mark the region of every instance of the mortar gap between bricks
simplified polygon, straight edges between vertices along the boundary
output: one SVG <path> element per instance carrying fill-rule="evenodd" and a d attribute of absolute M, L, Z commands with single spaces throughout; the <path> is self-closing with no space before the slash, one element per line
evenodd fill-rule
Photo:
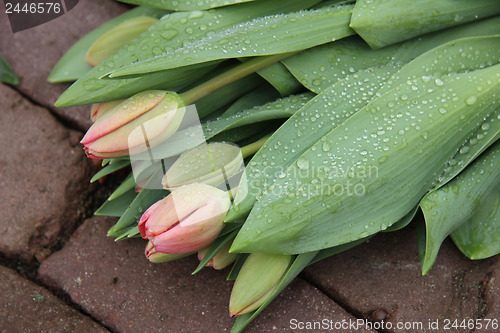
<path fill-rule="evenodd" d="M 61 300 L 65 304 L 75 310 L 82 315 L 89 318 L 93 321 L 98 325 L 103 327 L 111 332 L 116 333 L 105 324 L 101 322 L 85 311 L 83 310 L 81 306 L 73 302 L 69 296 L 64 291 L 55 289 L 42 283 L 37 277 L 37 273 L 40 263 L 36 262 L 36 261 L 31 264 L 27 264 L 15 259 L 9 258 L 4 255 L 0 252 L 0 265 L 11 269 L 15 271 L 20 276 L 50 292 L 54 296 Z"/>
<path fill-rule="evenodd" d="M 348 313 L 357 319 L 361 319 L 365 320 L 367 318 L 364 318 L 360 312 L 353 308 L 349 306 L 344 302 L 337 299 L 329 294 L 322 286 L 317 284 L 309 279 L 308 278 L 305 274 L 302 273 L 298 276 L 302 279 L 307 283 L 313 286 L 327 297 L 338 305 Z M 380 333 L 391 333 L 390 331 L 386 331 L 384 330 L 378 331 L 374 329 L 372 329 L 372 331 Z"/>
<path fill-rule="evenodd" d="M 64 128 L 82 133 L 83 133 L 81 128 L 75 123 L 67 119 L 56 113 L 52 107 L 53 106 L 42 104 L 40 103 L 27 94 L 21 90 L 14 86 L 10 86 L 6 85 L 15 91 L 32 104 L 39 107 L 43 108 L 49 112 Z"/>

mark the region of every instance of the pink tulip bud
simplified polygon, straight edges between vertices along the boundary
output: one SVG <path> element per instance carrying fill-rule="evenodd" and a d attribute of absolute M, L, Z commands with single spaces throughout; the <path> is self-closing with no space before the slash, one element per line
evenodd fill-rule
<path fill-rule="evenodd" d="M 229 196 L 226 192 L 205 184 L 193 183 L 175 189 L 165 198 L 155 203 L 144 213 L 139 222 L 139 231 L 144 239 L 149 239 L 158 252 L 173 254 L 186 253 L 196 251 L 208 245 L 214 241 L 224 226 L 224 218 L 231 205 Z"/>
<path fill-rule="evenodd" d="M 223 269 L 233 263 L 237 259 L 238 254 L 234 253 L 229 253 L 229 250 L 233 242 L 230 242 L 224 246 L 206 265 L 206 267 L 212 267 L 217 270 Z M 209 250 L 210 246 L 208 246 L 198 251 L 198 258 L 201 262 Z"/>
<path fill-rule="evenodd" d="M 89 129 L 81 142 L 88 156 L 95 159 L 119 157 L 128 155 L 130 148 L 139 153 L 141 147 L 147 149 L 165 140 L 177 131 L 185 112 L 185 108 L 181 99 L 176 93 L 155 90 L 138 93 L 101 115 Z"/>
<path fill-rule="evenodd" d="M 98 103 L 92 105 L 91 108 L 91 113 L 90 117 L 92 121 L 93 122 L 94 122 L 105 113 L 110 110 L 114 108 L 126 100 L 124 99 L 118 99 L 120 100 L 116 100 Z"/>

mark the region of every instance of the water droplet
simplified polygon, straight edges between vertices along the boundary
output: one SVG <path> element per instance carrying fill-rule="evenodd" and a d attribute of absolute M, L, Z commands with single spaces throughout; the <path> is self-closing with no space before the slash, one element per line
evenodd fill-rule
<path fill-rule="evenodd" d="M 467 98 L 466 103 L 468 105 L 472 105 L 477 101 L 477 97 L 475 96 L 469 96 L 471 97 Z"/>

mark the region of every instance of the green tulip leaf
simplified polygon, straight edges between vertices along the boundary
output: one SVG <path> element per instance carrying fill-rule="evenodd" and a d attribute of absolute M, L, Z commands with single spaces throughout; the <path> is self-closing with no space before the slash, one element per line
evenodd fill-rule
<path fill-rule="evenodd" d="M 169 192 L 161 189 L 150 189 L 147 185 L 134 199 L 127 210 L 123 213 L 118 221 L 108 232 L 108 237 L 115 237 L 118 239 L 123 239 L 129 237 L 135 237 L 137 234 L 133 228 L 137 228 L 137 225 L 142 215 L 151 205 L 167 196 Z M 152 177 L 152 181 L 156 181 L 156 177 Z"/>
<path fill-rule="evenodd" d="M 307 253 L 298 255 L 288 269 L 276 288 L 269 296 L 263 304 L 256 310 L 252 312 L 238 316 L 231 330 L 231 333 L 238 333 L 242 332 L 247 325 L 252 321 L 278 296 L 302 271 L 315 257 L 318 253 L 318 251 Z"/>
<path fill-rule="evenodd" d="M 56 102 L 56 106 L 70 106 L 88 104 L 129 97 L 141 91 L 153 89 L 173 89 L 178 86 L 194 82 L 214 68 L 220 61 L 206 63 L 141 75 L 140 77 L 130 77 L 110 80 L 105 78 L 112 71 L 136 62 L 156 57 L 166 52 L 173 51 L 183 47 L 184 43 L 191 43 L 210 34 L 219 29 L 265 15 L 270 15 L 282 12 L 284 7 L 288 11 L 305 9 L 317 3 L 321 0 L 284 0 L 280 1 L 259 1 L 244 3 L 239 5 L 223 7 L 207 11 L 183 12 L 177 12 L 166 15 L 137 38 L 128 46 L 122 48 L 113 56 L 105 60 L 77 81 L 62 94 Z"/>
<path fill-rule="evenodd" d="M 318 95 L 296 112 L 266 143 L 255 155 L 246 168 L 246 177 L 242 179 L 250 190 L 249 192 L 239 191 L 236 196 L 234 205 L 226 217 L 227 222 L 244 218 L 249 213 L 256 201 L 275 180 L 284 176 L 284 171 L 308 149 L 331 130 L 342 123 L 367 104 L 379 88 L 381 83 L 386 81 L 397 68 L 392 66 L 381 67 L 351 75 L 340 81 Z M 322 149 L 328 150 L 330 146 L 326 145 Z M 269 164 L 273 160 L 280 163 Z M 353 89 L 353 85 L 358 87 L 361 89 Z"/>
<path fill-rule="evenodd" d="M 118 160 L 114 163 L 109 164 L 99 171 L 91 178 L 90 182 L 92 183 L 110 174 L 126 167 L 130 166 L 130 160 L 126 159 L 128 160 Z"/>
<path fill-rule="evenodd" d="M 271 55 L 298 51 L 346 37 L 354 33 L 349 27 L 352 5 L 341 5 L 312 10 L 295 12 L 270 16 L 261 17 L 220 30 L 213 34 L 196 40 L 192 42 L 186 42 L 183 47 L 157 56 L 151 59 L 138 62 L 129 66 L 125 66 L 111 73 L 110 77 L 116 77 L 146 73 L 222 59 Z"/>
<path fill-rule="evenodd" d="M 500 13 L 500 7 L 497 0 L 441 0 L 437 1 L 417 0 L 410 1 L 390 0 L 358 0 L 355 5 L 352 17 L 351 26 L 371 47 L 378 48 L 406 40 L 430 32 L 466 23 Z"/>
<path fill-rule="evenodd" d="M 63 56 L 54 67 L 49 75 L 48 80 L 49 82 L 54 83 L 74 81 L 88 73 L 92 68 L 86 61 L 86 54 L 92 44 L 103 34 L 125 21 L 135 17 L 146 16 L 158 19 L 169 12 L 147 7 L 143 7 L 141 6 L 128 11 L 121 15 L 109 21 L 90 32 L 73 45 Z"/>
<path fill-rule="evenodd" d="M 283 64 L 279 63 L 276 63 L 256 72 L 267 81 L 284 97 L 297 92 L 304 88 L 300 83 L 290 72 Z"/>
<path fill-rule="evenodd" d="M 114 200 L 111 201 L 107 200 L 94 214 L 97 216 L 108 216 L 119 217 L 123 215 L 135 198 L 136 198 L 137 194 L 134 189 L 129 189 L 129 190 Z"/>
<path fill-rule="evenodd" d="M 1 82 L 12 85 L 17 85 L 20 83 L 19 79 L 13 70 L 9 65 L 3 56 L 0 53 L 0 82 Z"/>
<path fill-rule="evenodd" d="M 236 114 L 245 110 L 253 108 L 275 100 L 279 98 L 278 94 L 272 89 L 269 89 L 269 87 L 264 85 L 246 94 L 241 97 L 231 105 L 228 109 L 223 112 L 221 116 L 226 117 L 232 116 Z"/>
<path fill-rule="evenodd" d="M 319 93 L 346 76 L 374 67 L 384 66 L 390 64 L 401 65 L 407 63 L 423 53 L 442 44 L 458 38 L 499 34 L 500 28 L 500 17 L 495 17 L 433 33 L 401 43 L 376 50 L 372 49 L 358 36 L 354 36 L 332 43 L 306 50 L 281 61 L 299 81 L 303 85 L 315 93 Z"/>
<path fill-rule="evenodd" d="M 247 168 L 247 186 L 253 189 L 250 194 L 244 193 L 236 195 L 236 204 L 226 217 L 228 221 L 242 218 L 249 213 L 259 195 L 290 165 L 307 149 L 329 131 L 340 124 L 344 120 L 369 102 L 381 87 L 385 90 L 389 89 L 396 83 L 402 83 L 405 75 L 403 71 L 403 78 L 394 78 L 390 84 L 381 85 L 391 74 L 396 72 L 401 61 L 412 59 L 407 55 L 412 49 L 417 55 L 434 45 L 438 45 L 450 38 L 474 35 L 479 33 L 490 34 L 496 29 L 488 29 L 493 26 L 500 30 L 500 18 L 486 20 L 476 24 L 479 28 L 472 25 L 452 29 L 446 32 L 433 34 L 415 41 L 411 47 L 407 46 L 399 48 L 400 52 L 395 52 L 401 60 L 397 62 L 390 62 L 380 67 L 374 67 L 367 69 L 353 70 L 355 72 L 342 81 L 335 80 L 335 84 L 313 99 L 318 102 L 307 106 L 288 121 L 278 132 L 274 134 L 263 148 L 256 155 Z M 419 61 L 423 66 L 439 55 L 431 52 L 425 57 Z M 278 158 L 282 162 L 274 168 L 263 164 L 271 158 Z M 334 121 L 330 120 L 332 109 L 339 110 Z M 287 142 L 288 149 L 284 151 L 280 147 L 280 142 Z M 442 181 L 448 179 L 450 175 L 456 175 L 456 171 L 450 172 L 447 177 L 441 177 Z M 367 53 L 380 52 L 384 49 L 373 51 L 366 48 Z M 311 58 L 302 62 L 306 64 L 315 60 Z M 359 69 L 369 65 L 368 59 Z M 364 58 L 362 51 L 356 58 Z M 464 167 L 461 164 L 449 169 Z M 417 62 L 410 69 L 414 67 L 419 68 Z M 331 45 L 343 43 L 342 40 Z M 313 132 L 309 127 L 315 127 Z M 348 52 L 353 56 L 354 52 Z M 406 75 L 410 74 L 406 69 Z M 276 144 L 278 148 L 273 149 Z M 320 54 L 324 54 L 321 49 Z M 359 89 L 355 89 L 357 85 Z"/>
<path fill-rule="evenodd" d="M 476 259 L 483 258 L 483 254 L 490 256 L 497 254 L 500 249 L 499 245 L 500 236 L 498 224 L 498 216 L 500 195 L 500 142 L 493 146 L 460 174 L 443 187 L 426 195 L 419 204 L 424 214 L 426 229 L 426 238 L 425 254 L 422 261 L 422 273 L 427 274 L 432 267 L 437 257 L 440 246 L 446 237 L 463 225 L 464 229 L 455 235 L 466 236 L 461 239 L 469 242 L 458 242 L 468 256 Z M 498 123 L 498 113 L 495 113 L 496 122 L 491 121 L 492 125 Z M 500 128 L 497 128 L 497 134 L 500 133 Z M 467 235 L 463 231 L 468 231 Z"/>
<path fill-rule="evenodd" d="M 210 115 L 216 111 L 226 106 L 240 97 L 254 89 L 264 82 L 258 75 L 254 74 L 245 77 L 230 84 L 202 98 L 195 103 L 199 117 L 202 119 Z"/>
<path fill-rule="evenodd" d="M 495 102 L 500 92 L 499 37 L 463 38 L 427 52 L 401 69 L 412 73 L 410 77 L 395 77 L 399 84 L 374 100 L 332 130 L 309 149 L 273 183 L 255 205 L 232 246 L 232 252 L 303 253 L 339 245 L 372 235 L 392 225 L 413 209 L 424 195 L 435 185 L 436 177 L 444 171 L 445 167 L 469 136 L 480 128 L 483 120 L 497 108 Z"/>
<path fill-rule="evenodd" d="M 135 191 L 136 182 L 134 177 L 131 173 L 119 186 L 110 196 L 107 201 L 112 201 L 121 196 L 127 193 L 132 189 Z"/>
<path fill-rule="evenodd" d="M 131 4 L 148 6 L 175 11 L 189 11 L 204 10 L 219 7 L 231 5 L 252 1 L 255 1 L 253 0 L 195 0 L 189 1 L 179 0 L 118 0 L 122 2 Z"/>
<path fill-rule="evenodd" d="M 477 210 L 477 215 L 472 216 L 469 220 L 454 231 L 451 235 L 452 240 L 464 255 L 474 260 L 487 258 L 496 255 L 500 253 L 500 215 L 499 211 L 500 203 L 500 186 L 498 182 L 495 188 L 490 192 L 490 196 L 486 197 Z"/>
<path fill-rule="evenodd" d="M 291 116 L 311 99 L 315 95 L 311 93 L 305 93 L 303 94 L 290 96 L 249 109 L 241 111 L 233 115 L 227 116 L 222 116 L 214 120 L 208 122 L 202 125 L 205 136 L 208 139 L 226 130 L 232 129 L 247 125 L 274 119 L 287 118 Z"/>

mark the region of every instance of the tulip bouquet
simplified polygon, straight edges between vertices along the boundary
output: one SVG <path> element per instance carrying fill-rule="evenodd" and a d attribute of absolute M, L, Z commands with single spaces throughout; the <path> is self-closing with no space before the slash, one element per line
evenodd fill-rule
<path fill-rule="evenodd" d="M 291 0 L 229 0 L 181 1 L 123 0 L 139 6 L 97 28 L 75 44 L 59 62 L 49 77 L 50 82 L 77 81 L 56 101 L 58 106 L 91 104 L 92 125 L 81 142 L 89 158 L 102 160 L 102 168 L 91 181 L 128 167 L 132 172 L 95 214 L 121 217 L 107 234 L 120 240 L 138 236 L 148 240 L 144 254 L 151 262 L 161 263 L 197 253 L 200 263 L 195 273 L 207 265 L 220 269 L 233 264 L 228 280 L 235 280 L 229 306 L 231 314 L 237 316 L 233 332 L 242 331 L 307 265 L 354 247 L 379 232 L 389 232 L 403 228 L 415 219 L 424 275 L 431 269 L 443 240 L 449 235 L 460 250 L 471 259 L 485 258 L 500 253 L 500 114 L 497 102 L 500 94 L 500 11 L 497 0 L 438 0 L 434 1 L 366 0 L 351 1 Z"/>

